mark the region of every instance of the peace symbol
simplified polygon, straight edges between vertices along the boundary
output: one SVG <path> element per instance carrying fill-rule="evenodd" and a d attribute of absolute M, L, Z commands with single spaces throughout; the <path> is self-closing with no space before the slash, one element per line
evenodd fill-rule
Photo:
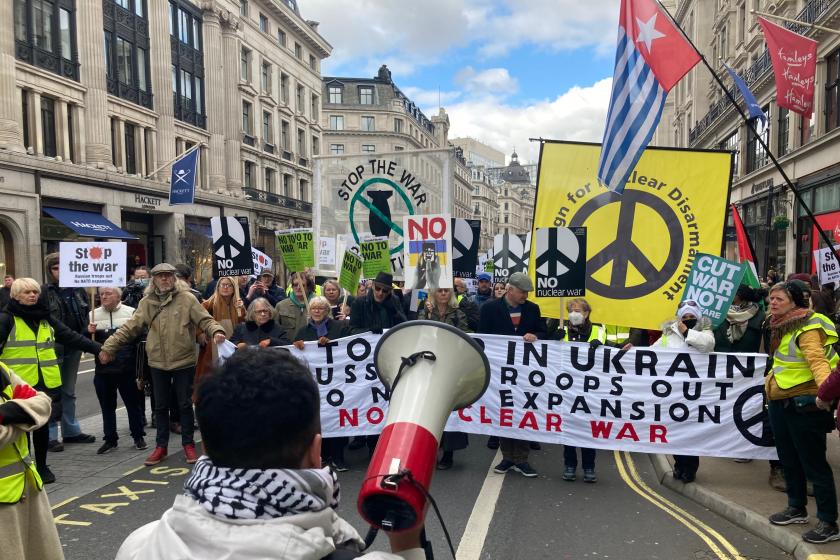
<path fill-rule="evenodd" d="M 362 197 L 365 190 L 370 186 L 381 183 L 390 186 L 402 199 L 406 205 L 409 215 L 414 215 L 415 211 L 411 203 L 411 200 L 396 183 L 388 179 L 382 178 L 372 178 L 365 181 L 353 196 L 350 202 L 349 219 L 351 230 L 355 241 L 359 244 L 360 240 L 354 219 L 355 205 L 359 203 L 366 207 L 371 213 L 375 214 L 395 232 L 401 237 L 403 236 L 403 231 L 401 226 L 386 216 L 368 200 Z M 403 247 L 402 241 L 398 246 L 390 250 L 391 255 L 402 253 Z"/>
<path fill-rule="evenodd" d="M 750 388 L 745 391 L 737 398 L 733 408 L 733 418 L 736 426 L 741 435 L 751 443 L 758 446 L 766 447 L 770 447 L 774 445 L 774 441 L 771 429 L 767 420 L 767 413 L 764 408 L 764 389 L 763 385 L 758 385 Z M 746 403 L 756 397 L 761 401 L 760 412 L 748 418 L 743 417 Z M 761 423 L 761 431 L 760 436 L 753 433 L 750 429 Z"/>
<path fill-rule="evenodd" d="M 620 206 L 616 234 L 616 238 L 600 251 L 587 260 L 587 276 L 586 289 L 604 297 L 615 299 L 635 299 L 646 295 L 659 289 L 676 271 L 681 262 L 684 244 L 684 236 L 678 216 L 666 202 L 652 194 L 643 191 L 629 190 L 620 195 L 610 192 L 601 194 L 586 202 L 571 220 L 570 226 L 584 226 L 591 215 L 600 209 L 614 202 L 619 202 Z M 632 237 L 636 205 L 643 205 L 653 210 L 662 220 L 667 227 L 670 244 L 668 255 L 662 267 L 658 268 L 649 260 L 633 241 Z M 627 287 L 628 264 L 633 265 L 644 278 L 644 283 Z M 608 285 L 595 280 L 592 274 L 612 262 L 612 272 Z"/>

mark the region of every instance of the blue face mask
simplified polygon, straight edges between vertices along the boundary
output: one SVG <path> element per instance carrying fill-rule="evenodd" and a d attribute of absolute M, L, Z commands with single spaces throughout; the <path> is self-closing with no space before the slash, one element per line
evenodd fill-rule
<path fill-rule="evenodd" d="M 144 278 L 140 279 L 138 279 L 136 280 L 136 284 L 142 287 L 144 287 L 148 286 L 149 280 L 150 279 Z"/>

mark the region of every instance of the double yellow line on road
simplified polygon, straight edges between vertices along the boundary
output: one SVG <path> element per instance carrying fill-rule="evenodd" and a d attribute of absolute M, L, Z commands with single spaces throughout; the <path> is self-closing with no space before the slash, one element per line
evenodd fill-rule
<path fill-rule="evenodd" d="M 643 480 L 639 474 L 629 452 L 614 451 L 614 457 L 620 476 L 631 489 L 645 499 L 675 519 L 698 536 L 720 560 L 738 560 L 744 558 L 731 543 L 718 532 L 691 514 L 651 489 Z"/>

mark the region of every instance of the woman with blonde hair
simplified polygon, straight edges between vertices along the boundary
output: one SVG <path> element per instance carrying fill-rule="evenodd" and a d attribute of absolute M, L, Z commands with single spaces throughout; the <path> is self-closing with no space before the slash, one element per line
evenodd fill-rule
<path fill-rule="evenodd" d="M 454 290 L 447 288 L 437 288 L 430 296 L 418 314 L 418 319 L 445 323 L 465 332 L 471 332 L 466 315 L 459 307 L 459 303 Z M 446 470 L 453 467 L 454 451 L 467 448 L 469 443 L 467 434 L 460 432 L 449 432 L 445 431 L 441 439 L 440 447 L 442 451 L 442 455 L 437 465 L 438 470 Z"/>
<path fill-rule="evenodd" d="M 217 282 L 212 296 L 201 304 L 224 329 L 226 337 L 230 337 L 237 326 L 245 320 L 245 306 L 240 297 L 236 277 L 222 277 Z M 214 353 L 216 346 L 208 343 L 206 335 L 200 331 L 197 335 L 197 340 L 201 346 L 196 367 L 195 384 L 199 382 L 200 378 L 208 372 L 214 360 Z"/>

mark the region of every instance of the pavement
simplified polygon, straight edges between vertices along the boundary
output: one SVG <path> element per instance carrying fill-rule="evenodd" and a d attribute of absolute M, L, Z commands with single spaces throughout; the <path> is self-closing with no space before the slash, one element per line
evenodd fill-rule
<path fill-rule="evenodd" d="M 768 462 L 756 460 L 746 463 L 736 463 L 733 459 L 702 457 L 695 483 L 686 484 L 673 478 L 672 473 L 673 458 L 669 456 L 650 455 L 656 474 L 661 484 L 682 494 L 750 532 L 772 543 L 798 560 L 840 560 L 840 541 L 817 545 L 804 542 L 800 536 L 816 525 L 816 508 L 813 497 L 809 497 L 808 508 L 810 523 L 800 525 L 776 526 L 767 521 L 770 515 L 784 509 L 787 505 L 786 495 L 770 487 L 768 482 L 770 470 Z M 834 470 L 835 485 L 840 489 L 840 439 L 836 431 L 828 434 L 828 459 Z"/>

